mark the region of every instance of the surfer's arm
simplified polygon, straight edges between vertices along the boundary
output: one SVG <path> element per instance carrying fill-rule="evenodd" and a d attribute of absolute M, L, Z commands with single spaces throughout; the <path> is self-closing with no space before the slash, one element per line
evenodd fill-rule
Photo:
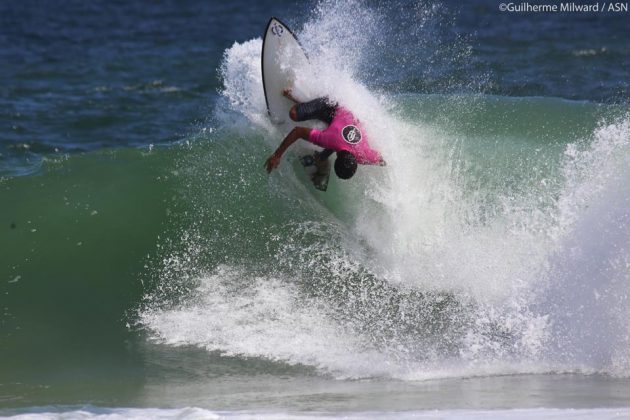
<path fill-rule="evenodd" d="M 306 127 L 295 127 L 285 138 L 281 143 L 276 150 L 267 160 L 265 164 L 268 173 L 277 168 L 280 164 L 281 158 L 284 153 L 293 143 L 299 139 L 303 139 L 308 140 L 311 129 Z"/>

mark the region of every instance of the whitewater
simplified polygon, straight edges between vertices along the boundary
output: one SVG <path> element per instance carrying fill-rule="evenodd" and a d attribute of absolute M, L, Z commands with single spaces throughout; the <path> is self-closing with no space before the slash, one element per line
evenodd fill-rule
<path fill-rule="evenodd" d="M 545 118 L 532 112 L 526 100 L 507 100 L 479 95 L 437 97 L 397 95 L 371 91 L 362 80 L 361 64 L 372 37 L 348 29 L 335 16 L 343 15 L 346 6 L 331 3 L 339 13 L 316 14 L 297 34 L 310 57 L 311 68 L 298 71 L 294 94 L 305 100 L 326 94 L 356 114 L 389 164 L 384 168 L 362 167 L 350 183 L 334 180 L 327 195 L 313 192 L 294 163 L 295 155 L 285 158 L 279 173 L 268 177 L 269 199 L 304 217 L 281 224 L 279 233 L 262 225 L 254 243 L 250 237 L 240 245 L 273 248 L 271 259 L 254 264 L 218 264 L 194 279 L 191 299 L 168 309 L 149 303 L 139 317 L 160 341 L 172 345 L 193 345 L 228 356 L 257 357 L 284 363 L 306 365 L 337 378 L 387 378 L 408 380 L 532 373 L 601 373 L 625 377 L 629 367 L 627 292 L 630 278 L 628 208 L 630 193 L 627 185 L 630 118 L 621 111 L 598 117 L 591 132 L 560 137 L 551 130 L 529 128 L 525 118 Z M 268 154 L 286 134 L 276 129 L 267 119 L 260 73 L 260 38 L 232 45 L 225 53 L 221 69 L 224 99 L 215 113 L 215 125 L 240 135 L 239 144 L 261 140 Z M 485 134 L 475 120 L 499 105 L 521 112 L 511 119 L 528 128 L 519 133 L 495 120 Z M 542 106 L 580 108 L 583 104 L 539 99 Z M 364 28 L 378 19 L 374 11 L 363 11 Z M 427 103 L 434 106 L 432 120 L 424 116 L 420 107 Z M 243 196 L 245 207 L 257 205 Z"/>

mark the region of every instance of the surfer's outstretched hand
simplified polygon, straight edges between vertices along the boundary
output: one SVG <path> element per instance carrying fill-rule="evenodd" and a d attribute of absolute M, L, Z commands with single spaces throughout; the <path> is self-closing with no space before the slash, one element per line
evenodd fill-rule
<path fill-rule="evenodd" d="M 279 166 L 282 157 L 287 148 L 291 146 L 294 142 L 301 138 L 307 140 L 311 129 L 306 127 L 294 127 L 284 139 L 273 154 L 268 158 L 265 164 L 268 173 L 270 173 Z"/>
<path fill-rule="evenodd" d="M 270 173 L 279 166 L 281 158 L 281 156 L 279 156 L 275 153 L 274 152 L 267 160 L 265 164 L 266 169 L 268 173 Z"/>

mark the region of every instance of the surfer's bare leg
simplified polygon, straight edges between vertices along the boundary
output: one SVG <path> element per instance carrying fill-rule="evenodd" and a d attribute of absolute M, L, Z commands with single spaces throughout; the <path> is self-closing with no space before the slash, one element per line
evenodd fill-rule
<path fill-rule="evenodd" d="M 323 151 L 314 153 L 313 157 L 314 159 L 314 163 L 317 168 L 317 173 L 325 173 L 329 166 L 328 157 L 335 151 L 331 149 L 324 149 Z"/>
<path fill-rule="evenodd" d="M 293 105 L 290 110 L 289 113 L 289 115 L 290 119 L 297 122 L 298 121 L 297 110 L 297 105 Z"/>
<path fill-rule="evenodd" d="M 293 102 L 299 105 L 300 101 L 295 98 L 292 93 L 292 89 L 291 88 L 287 88 L 282 91 L 283 96 L 284 96 Z M 289 112 L 289 115 L 292 121 L 298 121 L 297 118 L 297 112 L 296 105 L 295 105 L 293 106 L 292 106 Z"/>
<path fill-rule="evenodd" d="M 334 153 L 334 150 L 330 149 L 325 149 L 320 152 L 318 152 L 314 153 L 314 158 L 316 162 L 323 162 L 327 161 L 330 155 Z"/>

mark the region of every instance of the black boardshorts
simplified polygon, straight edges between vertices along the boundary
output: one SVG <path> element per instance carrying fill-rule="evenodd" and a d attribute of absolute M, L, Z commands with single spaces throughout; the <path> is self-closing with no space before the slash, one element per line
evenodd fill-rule
<path fill-rule="evenodd" d="M 310 101 L 302 103 L 296 104 L 296 111 L 297 121 L 302 121 L 314 119 L 318 119 L 328 124 L 330 124 L 335 116 L 336 104 L 331 104 L 328 98 L 324 97 L 320 97 Z"/>

